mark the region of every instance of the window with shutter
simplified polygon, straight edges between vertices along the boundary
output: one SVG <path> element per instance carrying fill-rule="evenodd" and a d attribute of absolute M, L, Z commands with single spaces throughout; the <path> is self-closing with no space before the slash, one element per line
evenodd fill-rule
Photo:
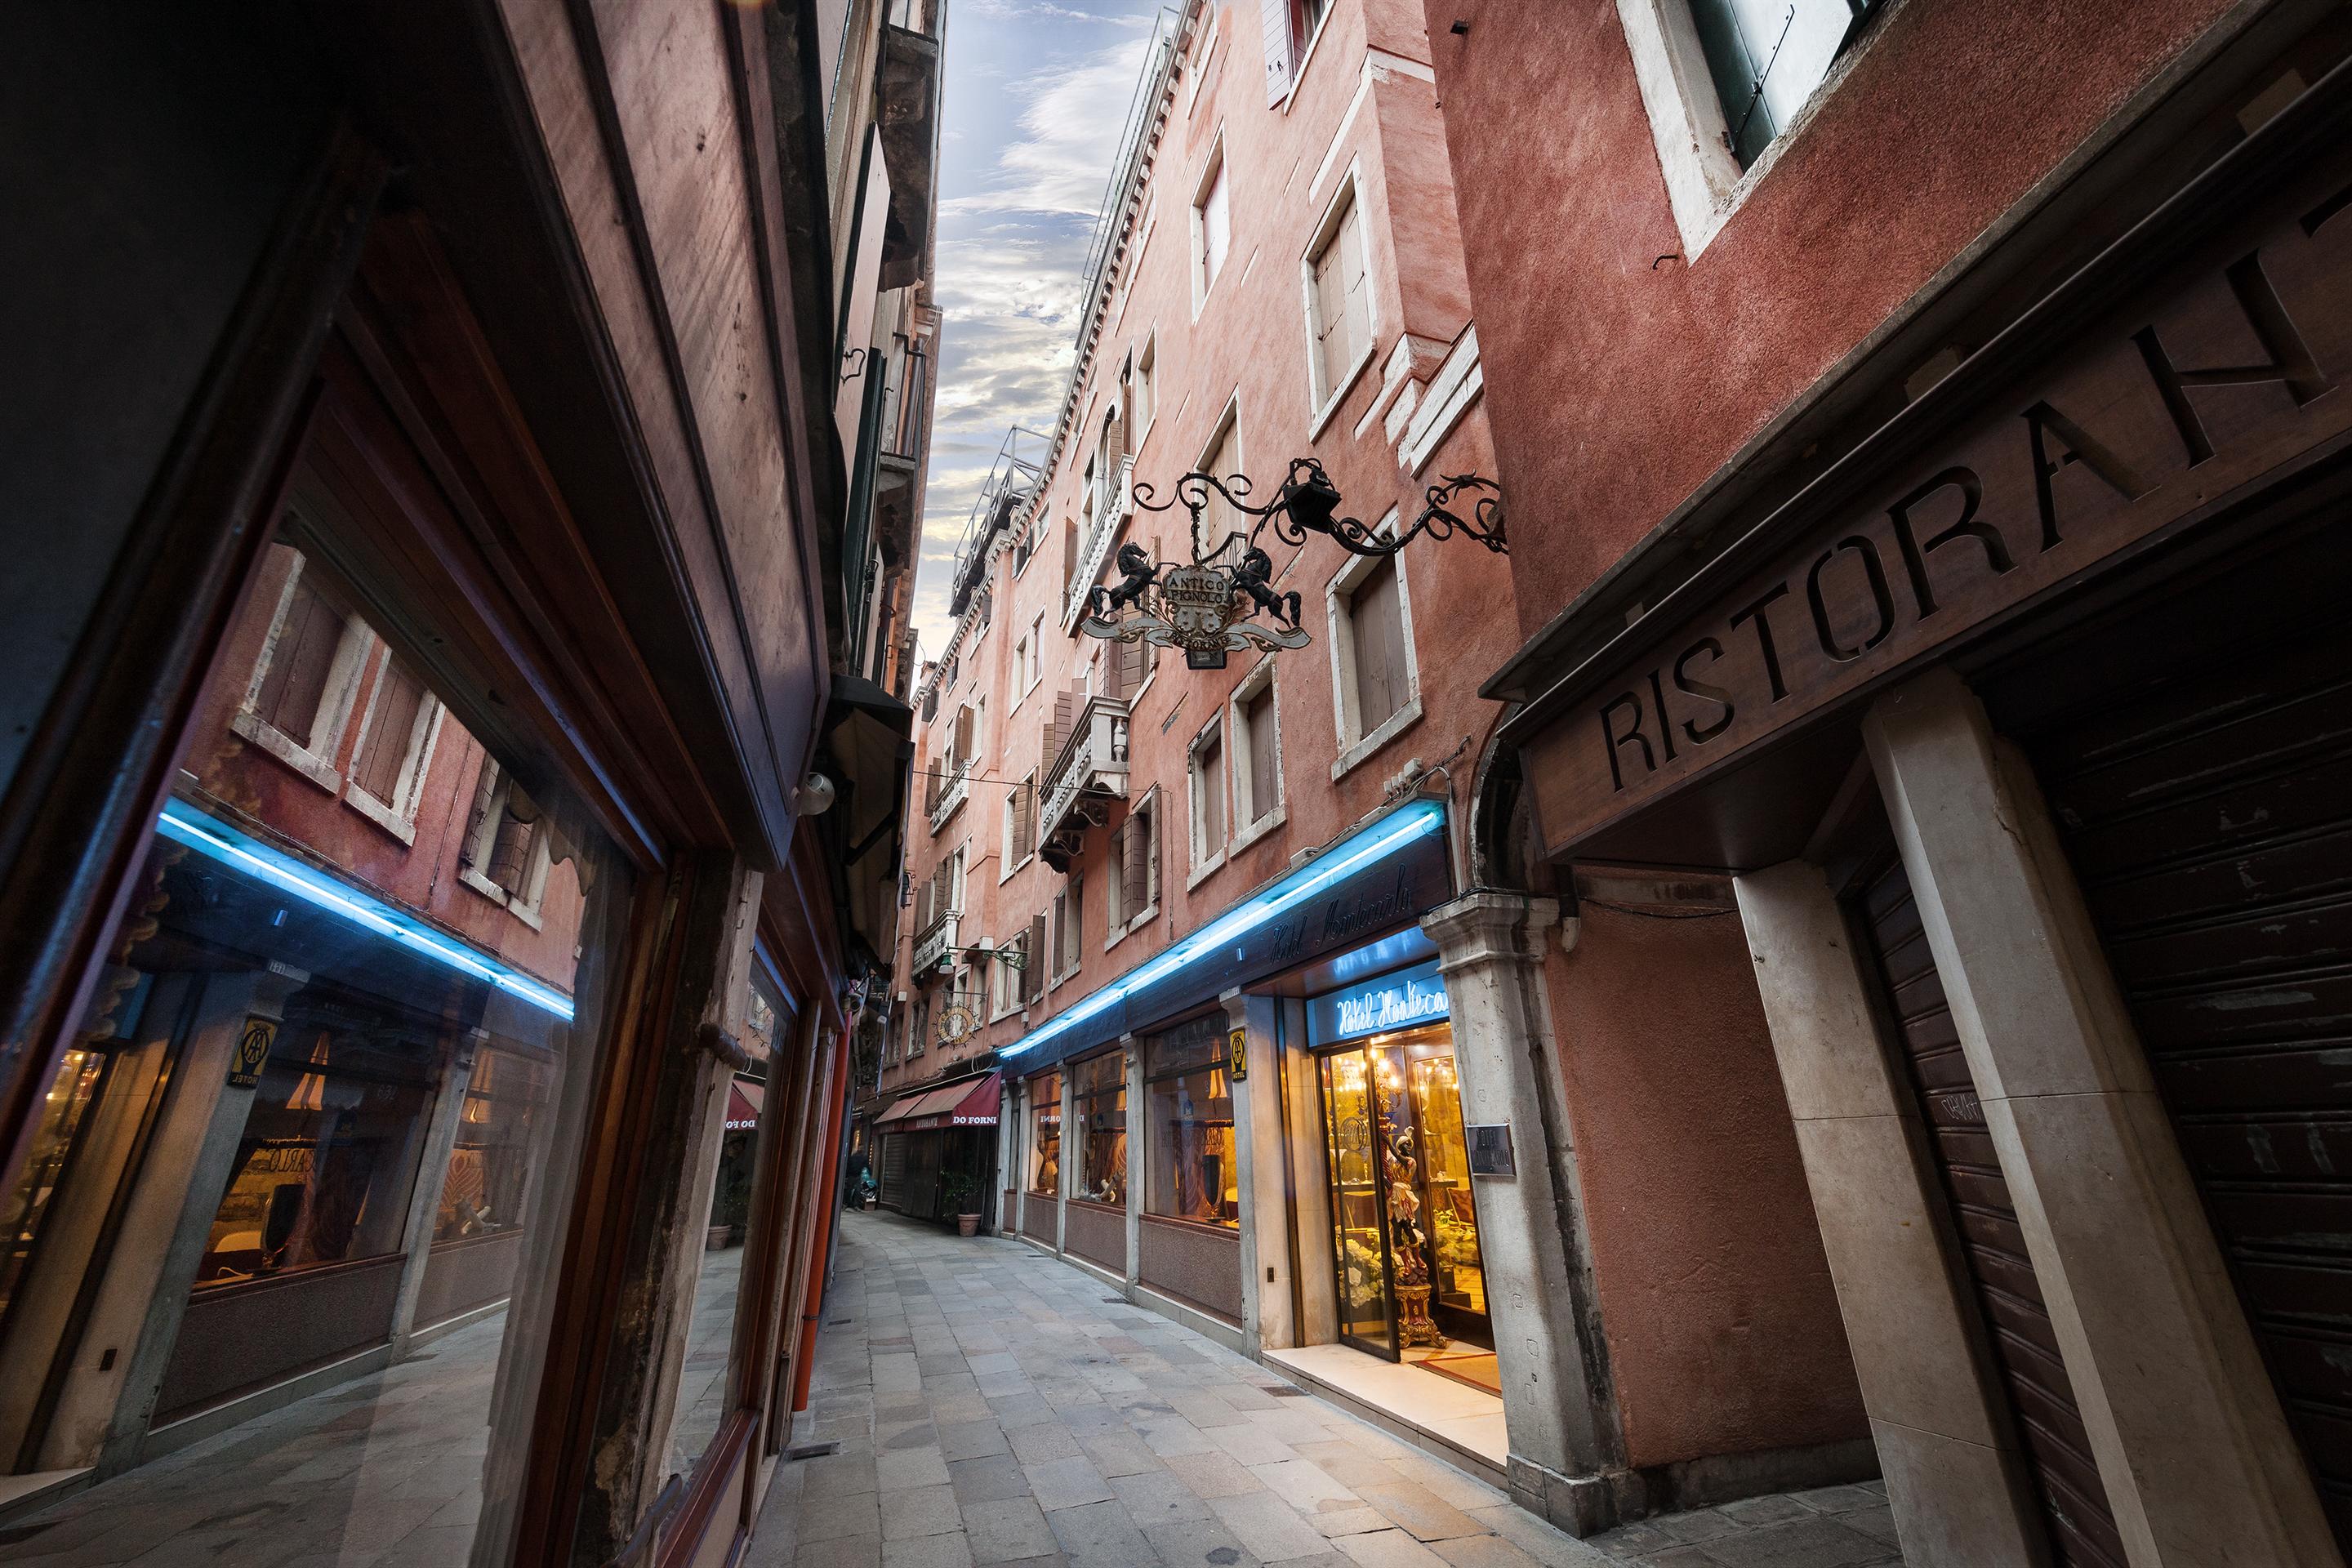
<path fill-rule="evenodd" d="M 1041 914 L 1033 918 L 1029 931 L 1024 939 L 1024 955 L 1026 967 L 1024 971 L 1024 994 L 1026 1000 L 1034 1003 L 1043 995 L 1048 970 L 1045 918 Z"/>
<path fill-rule="evenodd" d="M 1381 560 L 1354 588 L 1349 598 L 1349 626 L 1354 666 L 1359 738 L 1370 733 L 1407 704 L 1408 697 L 1400 597 L 1394 563 Z"/>
<path fill-rule="evenodd" d="M 1137 358 L 1135 381 L 1131 398 L 1133 439 L 1139 442 L 1151 425 L 1156 405 L 1156 336 L 1147 340 Z"/>
<path fill-rule="evenodd" d="M 333 661 L 351 617 L 321 594 L 306 575 L 297 579 L 279 632 L 267 653 L 268 665 L 252 704 L 254 715 L 309 750 L 317 750 L 327 737 L 314 734 Z"/>
<path fill-rule="evenodd" d="M 1297 50 L 1294 7 L 1296 0 L 1260 0 L 1266 97 L 1268 105 L 1277 104 L 1286 96 L 1293 79 Z"/>
<path fill-rule="evenodd" d="M 1121 921 L 1132 921 L 1148 907 L 1147 847 L 1149 837 L 1149 813 L 1139 808 L 1132 812 L 1120 831 Z"/>
<path fill-rule="evenodd" d="M 379 677 L 379 683 L 353 771 L 355 784 L 380 803 L 397 806 L 403 800 L 410 760 L 418 740 L 418 721 L 427 698 L 424 686 L 402 663 L 387 656 Z"/>
<path fill-rule="evenodd" d="M 487 879 L 511 896 L 524 893 L 531 868 L 531 852 L 536 840 L 540 816 L 538 806 L 520 789 L 509 784 L 499 821 L 495 833 L 486 871 Z"/>
<path fill-rule="evenodd" d="M 1221 271 L 1229 251 L 1231 230 L 1228 169 L 1221 140 L 1213 152 L 1194 202 L 1196 300 L 1204 295 Z"/>
<path fill-rule="evenodd" d="M 1279 803 L 1275 695 L 1270 681 L 1265 688 L 1246 700 L 1242 709 L 1248 757 L 1246 818 L 1253 823 L 1271 813 Z"/>
<path fill-rule="evenodd" d="M 1322 246 L 1310 261 L 1309 309 L 1316 348 L 1317 381 L 1315 391 L 1318 404 L 1335 395 L 1370 344 L 1370 316 L 1367 278 L 1367 255 L 1360 217 L 1360 206 L 1351 191 Z"/>
<path fill-rule="evenodd" d="M 1241 471 L 1243 458 L 1238 433 L 1238 399 L 1229 404 L 1214 435 L 1196 466 L 1201 470 L 1229 481 Z M 1217 489 L 1209 489 L 1202 514 L 1201 536 L 1206 548 L 1214 549 L 1230 532 L 1245 531 L 1248 521 Z"/>
<path fill-rule="evenodd" d="M 1083 953 L 1083 895 L 1084 880 L 1082 875 L 1073 875 L 1068 881 L 1063 900 L 1064 914 L 1057 966 L 1059 972 L 1066 973 L 1077 969 Z"/>
<path fill-rule="evenodd" d="M 968 706 L 959 710 L 956 720 L 954 758 L 958 767 L 970 761 L 972 753 L 973 730 L 973 710 Z"/>
<path fill-rule="evenodd" d="M 1118 673 L 1118 694 L 1121 700 L 1132 701 L 1149 678 L 1152 655 L 1152 646 L 1139 638 L 1132 642 L 1115 644 L 1115 664 Z"/>
<path fill-rule="evenodd" d="M 1213 724 L 1195 745 L 1192 773 L 1195 833 L 1193 860 L 1197 867 L 1221 856 L 1225 846 L 1224 784 L 1222 732 Z"/>

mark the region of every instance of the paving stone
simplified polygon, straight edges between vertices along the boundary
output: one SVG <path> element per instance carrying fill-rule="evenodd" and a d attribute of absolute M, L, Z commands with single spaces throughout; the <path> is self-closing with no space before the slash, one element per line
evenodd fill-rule
<path fill-rule="evenodd" d="M 1212 1519 L 1211 1508 L 1173 1472 L 1156 1466 L 1151 1470 L 1108 1479 L 1108 1485 L 1139 1525 L 1147 1528 L 1158 1524 Z"/>
<path fill-rule="evenodd" d="M 973 1568 L 974 1561 L 971 1547 L 964 1534 L 951 1532 L 884 1542 L 881 1555 L 882 1568 Z"/>
<path fill-rule="evenodd" d="M 886 1452 L 877 1457 L 876 1467 L 878 1491 L 887 1494 L 910 1489 L 945 1487 L 950 1480 L 941 1448 L 935 1446 L 898 1452 Z"/>
<path fill-rule="evenodd" d="M 1079 1457 L 1081 1450 L 1076 1436 L 1061 1423 L 1048 1422 L 1015 1428 L 1008 1434 L 1012 1452 L 1026 1466 Z"/>
<path fill-rule="evenodd" d="M 962 1513 L 973 1561 L 982 1564 L 1010 1563 L 1056 1553 L 1060 1548 L 1044 1513 L 1032 1498 L 1019 1497 L 968 1505 Z"/>
<path fill-rule="evenodd" d="M 1853 1568 L 1884 1560 L 1886 1545 L 1857 1531 L 1847 1530 L 1832 1519 L 1817 1517 L 1756 1529 L 1706 1543 L 1704 1554 L 1726 1568 Z"/>
<path fill-rule="evenodd" d="M 950 1463 L 985 1456 L 1007 1454 L 1011 1451 L 1005 1431 L 992 1417 L 950 1423 L 939 1426 L 939 1440 L 941 1456 Z"/>
<path fill-rule="evenodd" d="M 1251 1554 L 1265 1563 L 1318 1554 L 1331 1549 L 1328 1542 L 1282 1500 L 1266 1490 L 1210 1500 L 1210 1506 Z"/>
<path fill-rule="evenodd" d="M 1029 1497 L 1031 1490 L 1027 1477 L 1016 1458 L 1009 1453 L 950 1463 L 950 1483 L 961 1504 L 967 1507 L 973 1503 Z"/>
<path fill-rule="evenodd" d="M 1790 1494 L 1791 1500 L 1818 1512 L 1833 1515 L 1845 1514 L 1873 1506 L 1884 1500 L 1882 1495 L 1860 1485 L 1847 1485 Z"/>
<path fill-rule="evenodd" d="M 1049 1512 L 1099 1502 L 1115 1497 L 1107 1480 L 1086 1457 L 1076 1455 L 1024 1467 L 1040 1507 Z"/>
<path fill-rule="evenodd" d="M 1716 1510 L 1706 1509 L 1654 1517 L 1644 1522 L 1674 1542 L 1698 1543 L 1738 1532 L 1744 1528 L 1738 1521 Z"/>
<path fill-rule="evenodd" d="M 1160 1557 L 1116 1499 L 1052 1512 L 1047 1519 L 1073 1568 L 1159 1568 Z"/>
<path fill-rule="evenodd" d="M 1804 1520 L 1814 1511 L 1786 1495 L 1772 1495 L 1741 1500 L 1721 1505 L 1717 1512 L 1750 1527 Z"/>
<path fill-rule="evenodd" d="M 1423 1542 L 1486 1533 L 1486 1525 L 1449 1504 L 1426 1489 L 1412 1482 L 1399 1482 L 1389 1485 L 1366 1487 L 1360 1490 L 1363 1500 L 1416 1539 Z"/>
<path fill-rule="evenodd" d="M 887 1493 L 887 1502 L 880 1510 L 882 1535 L 886 1542 L 957 1531 L 961 1529 L 961 1512 L 950 1487 L 945 1484 Z"/>

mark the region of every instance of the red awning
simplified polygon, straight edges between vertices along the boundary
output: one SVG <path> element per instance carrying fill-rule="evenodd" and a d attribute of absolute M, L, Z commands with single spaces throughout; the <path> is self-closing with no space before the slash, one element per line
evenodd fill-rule
<path fill-rule="evenodd" d="M 764 1086 L 759 1082 L 739 1077 L 730 1083 L 724 1129 L 729 1132 L 755 1130 L 763 1103 Z"/>
<path fill-rule="evenodd" d="M 956 1128 L 994 1126 L 997 1122 L 1001 1101 L 1001 1077 L 992 1072 L 976 1080 L 958 1084 L 923 1097 L 908 1121 L 906 1131 L 926 1131 Z"/>
<path fill-rule="evenodd" d="M 875 1120 L 874 1125 L 877 1127 L 900 1121 L 911 1114 L 927 1096 L 914 1093 L 900 1099 L 887 1110 Z"/>

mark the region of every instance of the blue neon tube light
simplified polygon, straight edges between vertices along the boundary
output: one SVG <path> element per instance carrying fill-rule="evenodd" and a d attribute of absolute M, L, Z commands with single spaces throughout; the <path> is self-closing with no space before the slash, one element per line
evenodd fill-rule
<path fill-rule="evenodd" d="M 1280 916 L 1355 870 L 1429 833 L 1444 831 L 1444 806 L 1435 801 L 1420 801 L 1390 815 L 1328 851 L 1315 862 L 1232 910 L 999 1053 L 1000 1058 L 1012 1058 L 1042 1046 L 1178 969 L 1206 949 L 1229 942 Z"/>
<path fill-rule="evenodd" d="M 417 955 L 493 985 L 570 1023 L 574 1016 L 572 1000 L 551 987 L 371 896 L 341 882 L 247 834 L 177 801 L 167 803 L 157 824 L 159 833 L 361 928 L 388 939 Z"/>

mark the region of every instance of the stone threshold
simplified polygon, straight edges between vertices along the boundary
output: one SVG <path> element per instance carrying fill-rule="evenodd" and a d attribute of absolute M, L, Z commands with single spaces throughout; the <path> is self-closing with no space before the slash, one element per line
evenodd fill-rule
<path fill-rule="evenodd" d="M 1264 1349 L 1262 1361 L 1328 1401 L 1508 1493 L 1508 1447 L 1503 1401 L 1497 1397 L 1406 1363 L 1393 1363 L 1343 1345 L 1328 1344 L 1291 1349 Z"/>

